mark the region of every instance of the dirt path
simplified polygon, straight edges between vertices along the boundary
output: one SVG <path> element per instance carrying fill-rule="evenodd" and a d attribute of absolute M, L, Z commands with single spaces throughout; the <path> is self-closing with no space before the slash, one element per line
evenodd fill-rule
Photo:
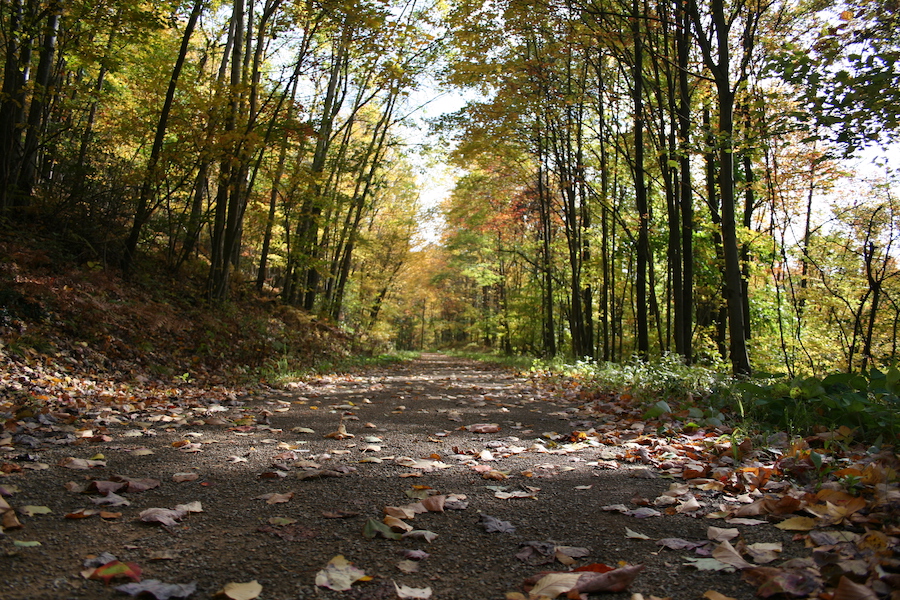
<path fill-rule="evenodd" d="M 568 443 L 560 436 L 592 428 L 614 430 L 613 417 L 578 409 L 587 403 L 567 389 L 537 389 L 527 380 L 500 369 L 438 355 L 427 355 L 416 361 L 362 376 L 325 378 L 262 397 L 191 406 L 173 398 L 166 406 L 94 414 L 109 430 L 71 444 L 53 442 L 73 433 L 59 426 L 34 427 L 35 448 L 7 447 L 1 460 L 36 467 L 0 479 L 23 526 L 0 535 L 0 599 L 123 598 L 113 587 L 129 580 L 117 578 L 111 586 L 81 577 L 85 557 L 106 552 L 139 566 L 145 578 L 176 584 L 197 583 L 193 598 L 209 598 L 227 583 L 258 581 L 264 599 L 397 597 L 392 581 L 414 588 L 431 588 L 435 600 L 499 600 L 539 570 L 568 570 L 560 562 L 538 566 L 515 557 L 527 541 L 589 549 L 589 555 L 573 559 L 574 566 L 592 563 L 646 565 L 628 591 L 606 596 L 627 599 L 632 592 L 663 598 L 699 598 L 710 588 L 737 599 L 752 599 L 754 590 L 735 573 L 700 571 L 683 565 L 695 551 L 665 549 L 655 542 L 662 537 L 706 541 L 708 525 L 733 526 L 681 513 L 642 518 L 600 508 L 618 503 L 637 510 L 641 498 L 652 502 L 674 482 L 636 460 L 638 427 L 619 437 L 620 443 Z M 413 486 L 427 486 L 441 495 L 456 494 L 442 511 L 416 515 L 408 524 L 437 534 L 435 540 L 368 538 L 363 533 L 369 519 L 382 522 L 385 507 L 415 503 Z M 142 492 L 117 491 L 130 505 L 94 505 L 102 493 L 66 491 L 67 481 L 83 486 L 115 476 L 158 480 L 162 484 Z M 342 592 L 315 586 L 316 575 L 335 556 L 341 554 L 372 578 Z M 785 556 L 803 551 L 790 534 L 767 525 L 738 527 L 745 542 L 783 542 Z M 199 501 L 203 512 L 189 513 L 169 527 L 139 521 L 139 514 L 150 508 L 171 508 Z M 407 548 L 429 553 L 410 574 L 398 568 Z M 63 518 L 80 509 L 105 509 L 119 517 Z M 694 492 L 709 513 L 721 500 L 713 493 Z M 509 523 L 498 532 L 487 532 L 483 515 Z M 52 513 L 23 516 L 24 506 L 48 507 Z M 99 466 L 60 462 L 68 457 L 97 460 Z M 498 432 L 476 433 L 475 424 L 498 424 Z M 324 435 L 338 431 L 342 412 L 348 437 Z M 176 483 L 174 474 L 196 474 L 196 479 Z M 628 528 L 650 539 L 626 537 Z M 21 542 L 36 542 L 41 546 L 21 548 Z"/>

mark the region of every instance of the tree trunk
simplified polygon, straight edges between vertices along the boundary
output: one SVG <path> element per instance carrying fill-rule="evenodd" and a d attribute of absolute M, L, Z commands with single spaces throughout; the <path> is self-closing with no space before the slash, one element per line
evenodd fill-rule
<path fill-rule="evenodd" d="M 51 73 L 56 52 L 58 30 L 62 11 L 62 1 L 53 1 L 47 9 L 49 13 L 40 52 L 39 61 L 33 82 L 32 100 L 29 108 L 24 146 L 22 151 L 21 162 L 13 205 L 23 207 L 30 205 L 37 171 L 39 143 L 44 129 L 44 111 L 51 95 Z"/>
<path fill-rule="evenodd" d="M 649 244 L 649 212 L 644 164 L 643 72 L 643 42 L 641 32 L 641 9 L 639 0 L 633 0 L 631 17 L 634 55 L 632 101 L 634 106 L 634 161 L 633 172 L 635 188 L 635 202 L 639 223 L 638 237 L 636 253 L 637 257 L 635 280 L 635 308 L 637 345 L 636 353 L 643 361 L 649 357 L 649 330 L 647 308 L 647 274 L 650 257 Z"/>
<path fill-rule="evenodd" d="M 126 240 L 122 262 L 123 272 L 128 273 L 131 268 L 142 229 L 156 208 L 150 201 L 151 191 L 159 176 L 158 166 L 169 116 L 174 99 L 177 83 L 187 55 L 192 34 L 203 8 L 204 0 L 196 0 L 183 35 L 179 53 L 173 68 L 163 105 L 157 125 L 151 152 L 143 182 L 141 186 L 131 230 Z"/>
<path fill-rule="evenodd" d="M 0 210 L 11 208 L 15 205 L 17 171 L 22 152 L 21 143 L 22 124 L 25 102 L 26 71 L 31 59 L 32 38 L 25 30 L 24 20 L 26 12 L 21 0 L 13 0 L 9 6 L 9 23 L 7 28 L 2 93 L 0 97 Z"/>

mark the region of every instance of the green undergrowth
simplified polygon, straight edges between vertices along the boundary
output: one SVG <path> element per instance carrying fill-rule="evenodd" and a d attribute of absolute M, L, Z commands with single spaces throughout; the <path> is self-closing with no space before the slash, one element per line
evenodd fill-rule
<path fill-rule="evenodd" d="M 441 352 L 448 355 L 456 357 L 474 360 L 502 367 L 526 371 L 532 368 L 536 361 L 534 357 L 518 355 L 509 355 L 487 351 L 465 350 L 442 350 Z"/>
<path fill-rule="evenodd" d="M 354 354 L 343 356 L 332 356 L 323 358 L 317 362 L 311 364 L 299 363 L 288 356 L 283 356 L 269 362 L 262 372 L 262 377 L 267 381 L 273 384 L 280 384 L 312 378 L 324 375 L 343 374 L 352 373 L 413 360 L 419 356 L 419 352 L 403 351 L 391 352 L 371 355 L 363 354 Z"/>
<path fill-rule="evenodd" d="M 678 356 L 670 355 L 646 362 L 635 360 L 622 364 L 618 363 L 583 361 L 568 364 L 564 360 L 534 361 L 531 369 L 534 374 L 546 377 L 562 376 L 577 379 L 582 385 L 598 394 L 610 394 L 643 406 L 645 418 L 671 417 L 687 429 L 710 426 L 725 426 L 743 431 L 783 431 L 796 436 L 807 436 L 845 426 L 853 429 L 855 439 L 879 444 L 897 439 L 900 434 L 900 371 L 895 366 L 885 370 L 872 369 L 864 373 L 835 373 L 822 378 L 814 377 L 789 378 L 774 376 L 760 376 L 748 381 L 735 378 L 722 369 L 696 365 L 686 365 Z"/>
<path fill-rule="evenodd" d="M 742 382 L 735 385 L 749 411 L 765 419 L 769 423 L 790 432 L 802 435 L 811 430 L 824 427 L 830 430 L 845 426 L 855 430 L 857 437 L 870 441 L 895 440 L 900 436 L 900 370 L 892 367 L 886 370 L 872 369 L 862 373 L 834 373 L 821 378 L 815 377 L 779 378 L 768 381 Z"/>

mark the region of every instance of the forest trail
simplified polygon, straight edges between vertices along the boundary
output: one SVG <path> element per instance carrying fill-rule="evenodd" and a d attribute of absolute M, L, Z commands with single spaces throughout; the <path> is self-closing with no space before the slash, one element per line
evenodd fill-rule
<path fill-rule="evenodd" d="M 626 591 L 605 597 L 700 598 L 708 589 L 742 600 L 753 599 L 755 588 L 741 580 L 741 573 L 709 569 L 710 553 L 721 558 L 725 542 L 708 540 L 710 524 L 734 530 L 731 545 L 765 543 L 781 559 L 809 555 L 803 540 L 764 521 L 765 517 L 728 523 L 699 517 L 742 503 L 715 486 L 693 487 L 664 470 L 680 463 L 691 441 L 656 439 L 654 428 L 612 397 L 594 397 L 570 380 L 536 380 L 494 366 L 427 353 L 420 359 L 358 374 L 324 377 L 251 397 L 163 398 L 155 404 L 97 406 L 83 416 L 94 421 L 63 425 L 48 418 L 29 427 L 28 438 L 0 439 L 4 464 L 16 466 L 0 482 L 22 528 L 8 528 L 0 543 L 3 549 L 0 599 L 122 598 L 115 588 L 130 579 L 157 580 L 174 587 L 148 584 L 158 598 L 183 598 L 197 583 L 192 598 L 210 598 L 230 583 L 257 582 L 265 599 L 427 597 L 445 600 L 502 599 L 535 573 L 600 563 L 613 567 L 645 565 Z M 93 575 L 115 577 L 110 585 L 83 576 L 85 559 L 110 552 L 121 563 Z M 400 540 L 383 522 L 386 509 L 417 532 Z M 326 565 L 340 554 L 372 580 L 338 564 Z M 709 459 L 698 446 L 689 464 Z M 699 560 L 704 570 L 684 565 Z"/>

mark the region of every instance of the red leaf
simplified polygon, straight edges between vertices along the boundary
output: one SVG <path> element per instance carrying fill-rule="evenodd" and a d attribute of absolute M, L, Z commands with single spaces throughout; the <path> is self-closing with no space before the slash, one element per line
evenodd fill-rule
<path fill-rule="evenodd" d="M 572 570 L 577 572 L 586 571 L 604 573 L 614 570 L 613 568 L 601 563 L 594 563 L 586 565 L 574 569 Z"/>
<path fill-rule="evenodd" d="M 136 582 L 141 581 L 141 568 L 135 563 L 123 563 L 120 561 L 112 561 L 100 567 L 96 568 L 89 578 L 103 580 L 105 584 L 109 585 L 110 581 L 117 577 L 126 577 L 131 579 Z"/>

